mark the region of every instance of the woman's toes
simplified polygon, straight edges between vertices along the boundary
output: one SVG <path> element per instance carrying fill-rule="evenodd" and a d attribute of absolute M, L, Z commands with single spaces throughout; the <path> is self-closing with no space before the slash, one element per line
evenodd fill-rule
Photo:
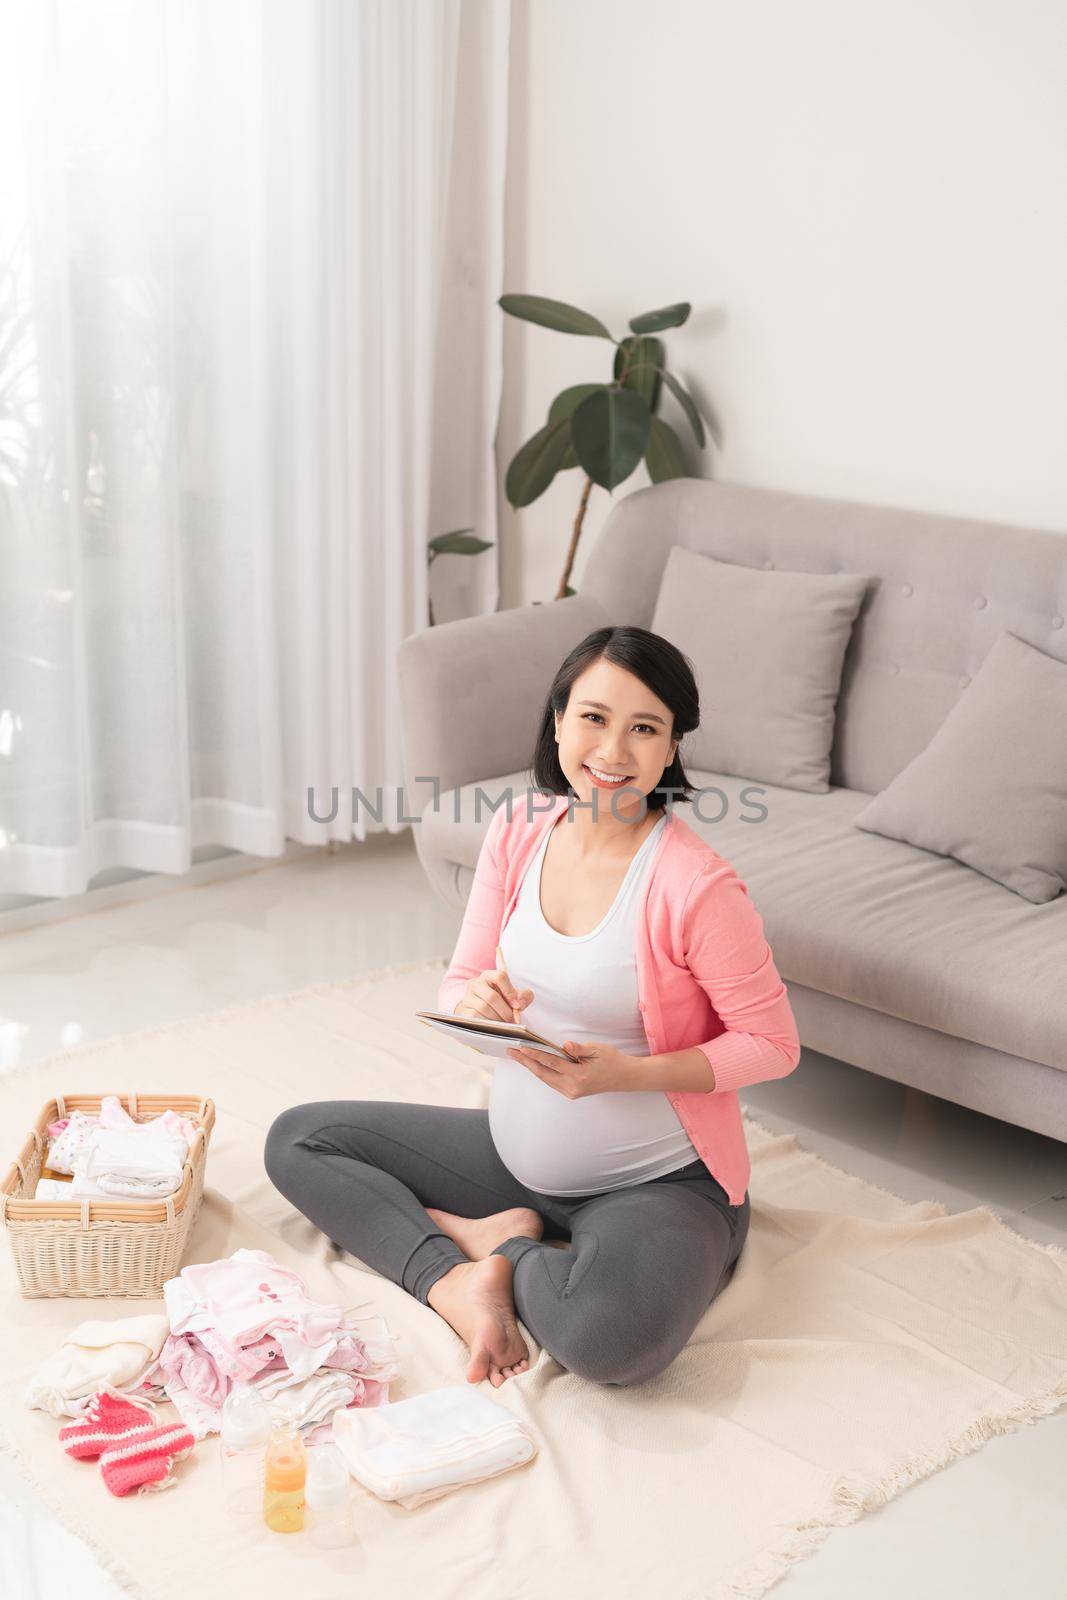
<path fill-rule="evenodd" d="M 491 1368 L 490 1377 L 496 1387 L 501 1386 L 495 1382 L 496 1375 L 501 1375 L 501 1383 L 509 1378 L 516 1376 L 528 1368 L 529 1364 L 527 1358 L 516 1363 L 500 1368 Z"/>

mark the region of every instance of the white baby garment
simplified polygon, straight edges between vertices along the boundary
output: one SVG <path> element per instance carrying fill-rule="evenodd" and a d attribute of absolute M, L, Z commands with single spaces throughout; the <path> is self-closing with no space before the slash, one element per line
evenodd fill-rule
<path fill-rule="evenodd" d="M 337 1410 L 332 1419 L 332 1434 L 353 1476 L 379 1497 L 412 1509 L 465 1484 L 478 1482 L 527 1462 L 539 1448 L 528 1430 L 508 1409 L 467 1385 L 441 1388 L 404 1400 L 366 1409 Z"/>
<path fill-rule="evenodd" d="M 75 1199 L 108 1197 L 108 1191 L 79 1174 L 69 1182 L 58 1179 L 39 1179 L 32 1198 L 55 1200 L 70 1202 Z"/>
<path fill-rule="evenodd" d="M 23 1394 L 27 1407 L 47 1410 L 53 1417 L 79 1417 L 96 1391 L 108 1385 L 134 1391 L 156 1358 L 169 1334 L 167 1318 L 158 1312 L 109 1320 L 87 1320 L 77 1325 L 60 1348 L 43 1361 Z"/>
<path fill-rule="evenodd" d="M 113 1197 L 142 1200 L 164 1197 L 175 1192 L 181 1182 L 170 1176 L 150 1183 L 130 1178 L 104 1175 L 98 1180 L 88 1179 L 82 1172 L 75 1172 L 70 1182 L 57 1179 L 39 1179 L 32 1198 L 57 1200 L 68 1202 L 85 1198 L 109 1198 Z"/>
<path fill-rule="evenodd" d="M 66 1128 L 49 1145 L 46 1164 L 53 1171 L 68 1174 L 72 1174 L 74 1159 L 98 1125 L 98 1115 L 75 1110 L 69 1117 Z"/>
<path fill-rule="evenodd" d="M 150 1122 L 137 1128 L 95 1128 L 72 1160 L 74 1174 L 97 1184 L 107 1193 L 132 1198 L 152 1198 L 173 1193 L 180 1185 L 188 1147 L 182 1134 Z"/>

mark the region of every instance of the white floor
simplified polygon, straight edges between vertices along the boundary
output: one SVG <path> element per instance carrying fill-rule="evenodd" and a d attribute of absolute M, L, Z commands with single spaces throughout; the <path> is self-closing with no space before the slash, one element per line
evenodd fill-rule
<path fill-rule="evenodd" d="M 427 886 L 409 832 L 228 875 L 248 862 L 210 863 L 197 883 L 139 882 L 134 902 L 4 933 L 0 918 L 0 1070 L 92 1040 L 213 1010 L 230 1003 L 347 976 L 397 962 L 450 955 L 462 915 L 443 906 Z M 835 1530 L 815 1557 L 794 1567 L 775 1589 L 785 1597 L 935 1600 L 1001 1600 L 1010 1592 L 1036 1600 L 1067 1600 L 1066 1409 L 988 1443 L 848 1527 Z M 934 1198 L 955 1211 L 986 1203 L 1023 1235 L 1067 1248 L 1067 1146 L 989 1119 L 810 1052 L 788 1079 L 741 1094 L 755 1117 L 774 1130 L 791 1131 L 822 1157 L 908 1199 Z M 0 1459 L 0 1594 L 10 1600 L 116 1600 L 123 1593 L 82 1544 L 61 1527 L 8 1462 Z"/>

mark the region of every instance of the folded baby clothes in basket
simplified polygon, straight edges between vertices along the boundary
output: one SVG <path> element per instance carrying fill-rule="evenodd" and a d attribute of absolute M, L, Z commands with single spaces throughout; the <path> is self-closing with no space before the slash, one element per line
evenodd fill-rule
<path fill-rule="evenodd" d="M 529 1461 L 538 1448 L 530 1432 L 508 1409 L 468 1386 L 450 1386 L 367 1410 L 344 1410 L 333 1413 L 332 1434 L 353 1477 L 378 1496 L 411 1510 L 458 1487 L 486 1479 Z"/>
<path fill-rule="evenodd" d="M 92 1113 L 76 1110 L 67 1117 L 49 1124 L 47 1130 L 49 1141 L 46 1163 L 50 1170 L 70 1175 L 77 1170 L 76 1158 L 98 1131 L 125 1130 L 155 1138 L 164 1133 L 183 1139 L 187 1148 L 195 1142 L 197 1128 L 195 1122 L 170 1109 L 144 1123 L 137 1122 L 125 1109 L 115 1094 L 102 1097 L 100 1112 Z"/>
<path fill-rule="evenodd" d="M 134 1391 L 154 1363 L 170 1332 L 166 1315 L 150 1313 L 111 1320 L 86 1320 L 77 1325 L 60 1347 L 43 1361 L 24 1392 L 26 1406 L 46 1410 L 54 1417 L 81 1417 L 96 1392 L 108 1386 Z"/>
<path fill-rule="evenodd" d="M 130 1198 L 160 1198 L 173 1193 L 180 1187 L 188 1146 L 183 1135 L 155 1123 L 148 1123 L 136 1128 L 95 1128 L 73 1158 L 74 1181 L 82 1178 L 98 1186 L 107 1194 Z"/>

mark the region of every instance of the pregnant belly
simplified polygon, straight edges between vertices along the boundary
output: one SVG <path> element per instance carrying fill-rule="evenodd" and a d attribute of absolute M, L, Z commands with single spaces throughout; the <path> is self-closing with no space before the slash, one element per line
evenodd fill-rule
<path fill-rule="evenodd" d="M 517 1062 L 501 1060 L 495 1065 L 489 1107 L 490 1130 L 500 1158 L 521 1183 L 545 1193 L 580 1194 L 623 1186 L 657 1176 L 691 1160 L 697 1154 L 668 1098 L 660 1092 L 605 1093 L 569 1100 Z"/>

